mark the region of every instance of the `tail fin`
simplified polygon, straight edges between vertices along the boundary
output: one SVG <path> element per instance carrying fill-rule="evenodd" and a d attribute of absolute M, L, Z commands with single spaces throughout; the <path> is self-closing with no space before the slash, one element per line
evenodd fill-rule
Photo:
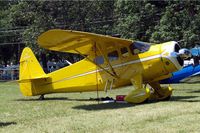
<path fill-rule="evenodd" d="M 27 47 L 25 47 L 21 55 L 20 62 L 20 68 L 19 79 L 20 89 L 24 96 L 30 96 L 37 95 L 37 90 L 33 87 L 36 85 L 33 85 L 34 80 L 39 79 L 41 79 L 48 78 L 48 77 L 43 70 L 33 53 L 31 49 Z"/>
<path fill-rule="evenodd" d="M 23 50 L 20 60 L 20 80 L 25 80 L 34 79 L 46 77 L 46 75 L 43 70 L 33 53 L 31 49 L 27 47 Z"/>

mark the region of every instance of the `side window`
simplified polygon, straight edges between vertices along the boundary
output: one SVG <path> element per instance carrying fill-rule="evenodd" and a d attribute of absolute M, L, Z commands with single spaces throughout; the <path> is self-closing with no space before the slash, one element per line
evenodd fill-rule
<path fill-rule="evenodd" d="M 117 51 L 113 51 L 109 53 L 108 52 L 108 57 L 109 61 L 111 61 L 118 60 L 119 56 Z"/>
<path fill-rule="evenodd" d="M 124 47 L 120 49 L 122 56 L 123 57 L 128 57 L 129 55 L 128 49 L 125 47 Z"/>
<path fill-rule="evenodd" d="M 131 52 L 133 55 L 138 54 L 141 52 L 135 47 L 134 43 L 132 43 L 129 47 L 131 51 Z"/>
<path fill-rule="evenodd" d="M 100 64 L 104 64 L 104 60 L 103 56 L 96 56 L 98 57 L 94 58 L 94 62 L 97 64 L 102 65 Z"/>
<path fill-rule="evenodd" d="M 141 53 L 143 53 L 149 50 L 150 46 L 149 44 L 144 42 L 136 41 L 137 42 L 133 42 L 129 47 L 133 55 Z"/>

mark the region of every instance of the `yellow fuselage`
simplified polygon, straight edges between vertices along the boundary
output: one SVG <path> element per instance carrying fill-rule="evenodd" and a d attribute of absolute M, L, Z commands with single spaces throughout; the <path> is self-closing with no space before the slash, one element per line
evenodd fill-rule
<path fill-rule="evenodd" d="M 130 49 L 128 52 L 128 56 L 124 57 L 120 54 L 119 55 L 119 59 L 110 63 L 112 67 L 116 73 L 117 77 L 114 78 L 105 71 L 106 70 L 112 72 L 110 66 L 106 62 L 99 67 L 90 61 L 86 58 L 69 66 L 63 68 L 48 74 L 47 75 L 48 78 L 41 78 L 30 80 L 25 81 L 20 83 L 20 88 L 22 92 L 25 96 L 29 96 L 45 94 L 52 93 L 75 92 L 94 91 L 99 90 L 97 91 L 102 91 L 110 87 L 117 88 L 121 86 L 130 84 L 131 77 L 138 73 L 142 75 L 143 79 L 143 83 L 145 84 L 167 78 L 171 76 L 171 72 L 177 71 L 179 68 L 168 58 L 169 54 L 166 49 L 171 45 L 171 42 L 158 45 L 152 45 L 148 51 L 140 54 L 134 55 L 131 54 Z M 115 48 L 103 51 L 106 53 L 113 50 L 117 50 L 120 53 L 119 49 Z M 93 60 L 95 57 L 95 55 L 90 54 L 89 59 Z"/>

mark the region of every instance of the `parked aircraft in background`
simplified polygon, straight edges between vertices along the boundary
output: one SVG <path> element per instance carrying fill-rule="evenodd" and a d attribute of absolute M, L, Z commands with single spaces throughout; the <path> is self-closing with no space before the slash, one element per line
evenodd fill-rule
<path fill-rule="evenodd" d="M 165 84 L 169 84 L 176 83 L 185 82 L 189 80 L 188 78 L 191 77 L 195 76 L 200 75 L 200 47 L 195 47 L 197 48 L 194 48 L 190 50 L 193 58 L 189 60 L 185 60 L 184 62 L 184 66 L 183 69 L 179 70 L 180 71 L 174 72 L 172 73 L 172 77 L 165 79 L 160 81 L 160 83 Z"/>
<path fill-rule="evenodd" d="M 171 73 L 182 68 L 184 59 L 190 57 L 190 52 L 186 49 L 181 49 L 177 42 L 173 41 L 155 45 L 150 45 L 147 43 L 118 38 L 91 33 L 67 30 L 54 29 L 46 32 L 39 36 L 38 41 L 39 45 L 47 49 L 56 51 L 74 53 L 82 55 L 84 59 L 80 61 L 63 68 L 47 74 L 43 70 L 30 48 L 25 48 L 22 53 L 20 61 L 20 74 L 19 83 L 21 92 L 26 96 L 42 95 L 42 99 L 45 94 L 54 93 L 75 92 L 98 91 L 105 91 L 112 88 L 114 89 L 132 83 L 134 87 L 130 93 L 125 96 L 125 101 L 133 103 L 141 103 L 148 99 L 164 100 L 169 98 L 173 92 L 171 86 L 161 87 L 159 81 L 171 77 Z M 148 83 L 152 88 L 151 91 L 147 86 Z"/>

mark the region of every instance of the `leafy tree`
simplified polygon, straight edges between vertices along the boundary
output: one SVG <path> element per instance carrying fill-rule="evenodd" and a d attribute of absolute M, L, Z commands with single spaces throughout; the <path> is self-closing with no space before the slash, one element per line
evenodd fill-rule
<path fill-rule="evenodd" d="M 30 47 L 35 51 L 36 55 L 40 55 L 42 53 L 47 53 L 48 57 L 53 57 L 49 55 L 54 53 L 55 59 L 57 53 L 53 52 L 48 52 L 45 50 L 38 47 L 37 43 L 37 39 L 39 35 L 43 32 L 53 28 L 60 28 L 78 30 L 100 33 L 107 32 L 101 28 L 108 23 L 100 23 L 107 19 L 110 19 L 110 14 L 112 15 L 113 11 L 111 10 L 114 8 L 113 3 L 115 1 L 104 2 L 106 1 L 87 1 L 89 2 L 81 1 L 58 1 L 60 2 L 52 1 L 20 1 L 19 3 L 13 6 L 10 10 L 12 12 L 10 15 L 12 19 L 12 26 L 25 26 L 27 27 L 23 33 L 23 41 L 26 45 Z M 97 17 L 99 19 L 93 19 Z M 99 27 L 100 31 L 99 29 L 94 27 Z M 109 30 L 113 28 L 109 28 Z"/>
<path fill-rule="evenodd" d="M 155 27 L 155 31 L 152 35 L 151 37 L 151 41 L 158 42 L 162 42 L 172 40 L 183 42 L 181 44 L 185 47 L 191 47 L 193 46 L 200 41 L 199 38 L 199 30 L 198 26 L 199 18 L 199 6 L 200 2 L 196 1 L 186 1 L 182 2 L 178 1 L 173 1 L 168 3 L 170 4 L 167 6 L 165 11 L 161 19 L 160 20 L 160 24 L 156 26 Z"/>
<path fill-rule="evenodd" d="M 77 1 L 0 1 L 0 43 L 4 44 L 8 42 L 15 42 L 15 46 L 14 44 L 2 46 L 0 44 L 0 57 L 6 64 L 7 60 L 18 60 L 19 44 L 17 42 L 22 42 L 24 45 L 32 48 L 38 57 L 42 55 L 46 54 L 49 59 L 53 58 L 57 59 L 67 57 L 71 61 L 79 59 L 80 57 L 76 55 L 66 54 L 60 54 L 58 57 L 58 53 L 42 49 L 37 44 L 37 39 L 40 34 L 50 29 L 58 28 L 61 29 L 67 29 L 85 31 L 109 35 L 116 34 L 121 34 L 123 38 L 130 38 L 134 40 L 139 40 L 149 42 L 154 42 L 158 43 L 171 40 L 180 41 L 184 47 L 191 47 L 195 45 L 199 42 L 200 28 L 199 29 L 200 17 L 200 1 L 152 1 L 148 0 L 136 1 L 122 0 L 99 1 L 101 0 L 93 1 L 83 1 L 79 0 Z M 10 53 L 15 53 L 17 54 L 7 55 Z M 9 52 L 2 53 L 7 50 Z"/>
<path fill-rule="evenodd" d="M 118 0 L 116 4 L 116 11 L 115 13 L 117 17 L 118 15 L 118 20 L 116 24 L 115 28 L 118 33 L 122 34 L 123 37 L 128 38 L 136 39 L 137 40 L 148 41 L 153 31 L 154 27 L 157 23 L 157 21 L 160 17 L 158 13 L 159 13 L 159 11 L 155 5 L 150 3 L 149 1 L 131 1 L 127 0 L 123 1 Z"/>
<path fill-rule="evenodd" d="M 0 45 L 1 43 L 0 48 L 0 59 L 2 60 L 4 65 L 6 66 L 7 65 L 9 60 L 13 57 L 13 53 L 15 50 L 15 46 L 11 44 L 7 44 L 7 42 L 13 42 L 18 39 L 15 32 L 6 32 L 6 28 L 7 29 L 11 28 L 10 21 L 10 17 L 8 17 L 9 15 L 9 9 L 11 5 L 15 4 L 15 2 L 9 1 L 0 1 Z"/>

